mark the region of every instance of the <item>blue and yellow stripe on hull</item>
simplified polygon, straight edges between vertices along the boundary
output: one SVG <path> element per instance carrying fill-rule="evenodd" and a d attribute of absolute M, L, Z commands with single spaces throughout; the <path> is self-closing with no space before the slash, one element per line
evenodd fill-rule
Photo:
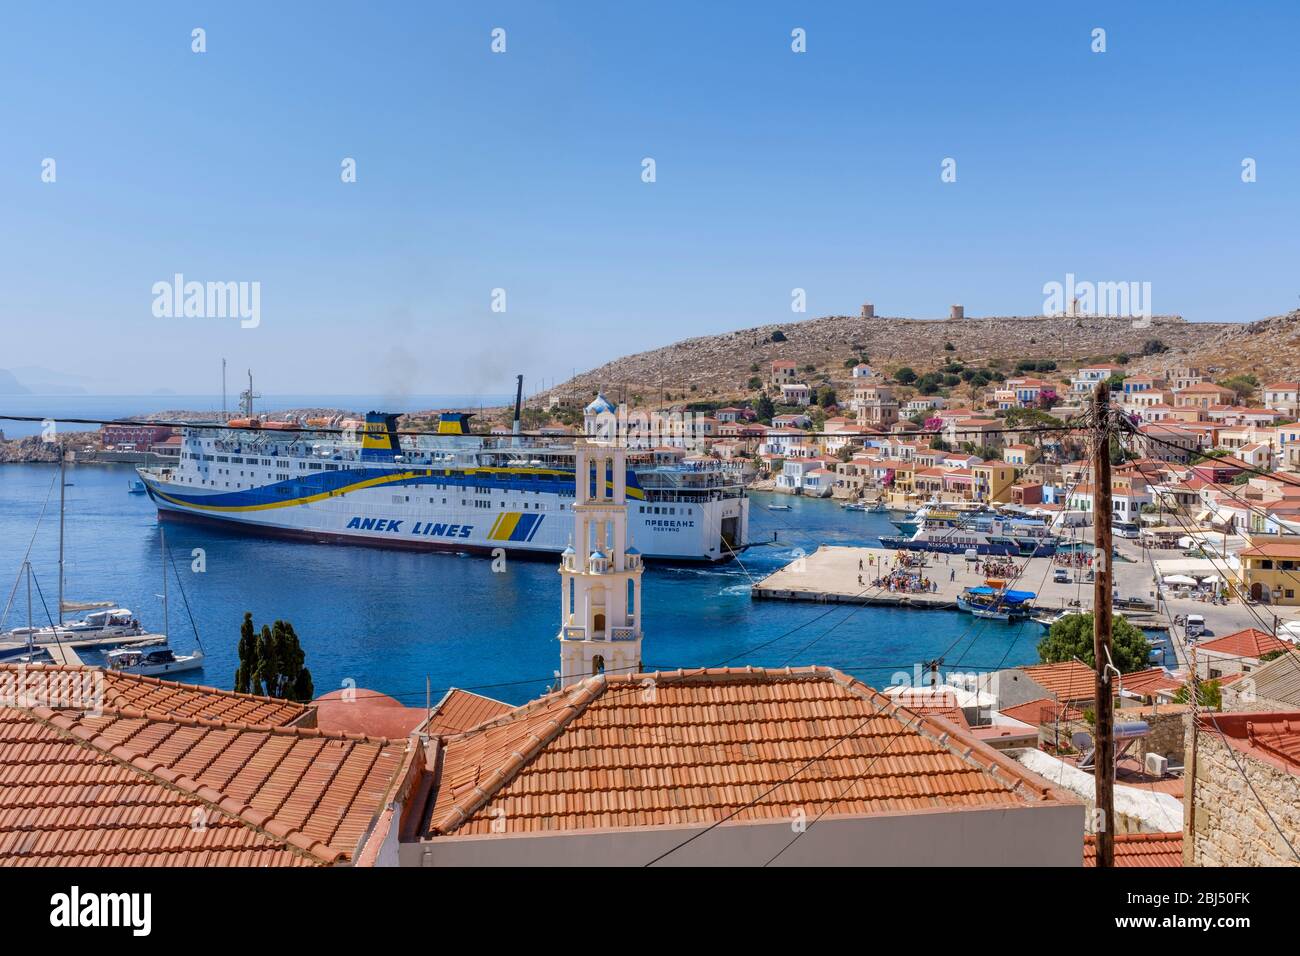
<path fill-rule="evenodd" d="M 487 534 L 489 540 L 499 541 L 530 542 L 536 534 L 545 515 L 519 512 L 507 512 L 498 516 Z"/>
<path fill-rule="evenodd" d="M 354 469 L 318 473 L 306 478 L 296 478 L 239 491 L 193 495 L 170 489 L 166 491 L 158 480 L 145 474 L 141 476 L 151 494 L 177 506 L 219 513 L 235 513 L 265 511 L 308 504 L 357 491 L 389 485 L 412 486 L 443 484 L 465 487 L 483 487 L 504 492 L 528 491 L 558 494 L 572 493 L 573 473 L 554 469 L 491 467 L 481 467 L 462 470 L 425 468 L 412 470 Z M 627 495 L 632 500 L 645 500 L 644 490 L 633 486 L 634 476 L 629 472 Z"/>

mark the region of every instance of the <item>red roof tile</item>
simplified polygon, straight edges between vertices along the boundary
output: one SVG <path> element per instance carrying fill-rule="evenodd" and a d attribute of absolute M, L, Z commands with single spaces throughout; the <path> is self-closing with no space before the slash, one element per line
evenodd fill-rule
<path fill-rule="evenodd" d="M 456 688 L 451 688 L 434 709 L 428 724 L 429 733 L 446 734 L 463 732 L 514 709 L 511 705 L 474 693 Z"/>
<path fill-rule="evenodd" d="M 1294 649 L 1289 643 L 1281 640 L 1273 635 L 1255 628 L 1248 628 L 1222 637 L 1197 644 L 1197 652 L 1207 650 L 1222 654 L 1248 658 L 1258 658 L 1267 653 L 1280 650 L 1287 651 Z"/>
<path fill-rule="evenodd" d="M 162 715 L 232 721 L 255 725 L 285 726 L 303 721 L 310 709 L 304 704 L 270 697 L 237 693 L 199 685 L 189 685 L 152 677 L 132 675 L 77 665 L 44 665 L 39 668 L 41 686 L 57 694 L 60 687 L 77 688 L 89 680 L 102 681 L 103 705 L 115 708 L 132 708 Z M 0 665 L 0 681 L 23 672 L 20 667 Z"/>
<path fill-rule="evenodd" d="M 1114 846 L 1114 863 L 1116 867 L 1182 867 L 1182 832 L 1166 833 L 1134 833 L 1116 834 Z M 1084 843 L 1084 867 L 1096 867 L 1096 842 L 1094 834 L 1087 834 Z"/>
<path fill-rule="evenodd" d="M 1092 700 L 1095 696 L 1095 672 L 1077 660 L 1060 663 L 1033 665 L 1019 668 L 1039 685 L 1062 701 Z"/>
<path fill-rule="evenodd" d="M 1119 687 L 1126 692 L 1131 692 L 1145 697 L 1154 695 L 1162 691 L 1176 691 L 1184 682 L 1170 676 L 1163 668 L 1157 667 L 1125 674 L 1119 680 Z"/>
<path fill-rule="evenodd" d="M 999 710 L 1003 715 L 1033 726 L 1071 721 L 1082 721 L 1083 713 L 1063 702 L 1058 703 L 1051 698 L 1041 698 Z"/>
<path fill-rule="evenodd" d="M 528 832 L 713 822 L 729 817 L 738 821 L 786 817 L 794 810 L 857 814 L 937 808 L 1025 805 L 1074 800 L 944 721 L 916 715 L 851 678 L 827 668 L 765 669 L 718 669 L 664 674 L 596 677 L 513 710 L 470 731 L 443 738 L 436 771 L 438 779 L 424 813 L 424 836 Z"/>
<path fill-rule="evenodd" d="M 1221 734 L 1234 749 L 1300 775 L 1300 710 L 1263 713 L 1204 713 L 1198 720 L 1200 727 L 1214 738 Z"/>
<path fill-rule="evenodd" d="M 407 742 L 173 714 L 165 707 L 197 714 L 242 710 L 262 717 L 275 714 L 266 700 L 142 678 L 123 678 L 92 668 L 29 668 L 25 673 L 52 681 L 44 696 L 54 707 L 37 700 L 9 699 L 15 706 L 0 708 L 0 862 L 10 865 L 214 866 L 219 865 L 324 865 L 351 859 L 371 823 L 410 769 Z M 103 707 L 62 697 L 76 675 L 103 679 Z M 138 694 L 164 710 L 120 706 L 121 699 Z M 0 666 L 0 677 L 12 678 L 23 669 Z"/>

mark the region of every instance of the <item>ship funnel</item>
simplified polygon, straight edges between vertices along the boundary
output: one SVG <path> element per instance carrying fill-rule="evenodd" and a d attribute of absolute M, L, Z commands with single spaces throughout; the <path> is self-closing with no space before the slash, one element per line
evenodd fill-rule
<path fill-rule="evenodd" d="M 392 461 L 395 455 L 400 453 L 400 444 L 396 427 L 398 414 L 369 411 L 366 415 L 361 437 L 362 441 L 361 460 L 374 460 Z"/>
<path fill-rule="evenodd" d="M 469 420 L 473 413 L 442 413 L 439 418 L 437 433 L 441 435 L 470 435 Z"/>

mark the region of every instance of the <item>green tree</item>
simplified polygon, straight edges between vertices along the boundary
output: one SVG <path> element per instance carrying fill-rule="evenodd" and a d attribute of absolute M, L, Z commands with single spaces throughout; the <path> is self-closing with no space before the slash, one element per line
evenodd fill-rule
<path fill-rule="evenodd" d="M 241 693 L 256 693 L 253 689 L 253 673 L 256 666 L 256 635 L 251 613 L 246 611 L 241 627 L 238 648 L 239 665 L 236 671 L 234 683 L 234 691 Z"/>
<path fill-rule="evenodd" d="M 1220 683 L 1216 680 L 1198 682 L 1198 706 L 1215 710 L 1222 709 L 1222 700 Z M 1187 704 L 1190 694 L 1187 683 L 1179 688 L 1174 697 L 1175 702 Z"/>
<path fill-rule="evenodd" d="M 260 634 L 256 634 L 251 613 L 246 611 L 241 628 L 239 647 L 239 665 L 236 672 L 235 685 L 236 691 L 307 703 L 314 697 L 314 687 L 309 669 L 305 667 L 305 654 L 291 623 L 277 619 L 272 626 L 263 625 Z"/>
<path fill-rule="evenodd" d="M 829 386 L 824 386 L 817 391 L 816 403 L 824 409 L 837 404 L 837 394 L 835 389 Z"/>
<path fill-rule="evenodd" d="M 1042 663 L 1061 663 L 1077 658 L 1091 668 L 1096 668 L 1093 638 L 1093 615 L 1089 613 L 1068 615 L 1054 623 L 1047 634 L 1040 641 L 1037 648 Z M 1114 617 L 1112 624 L 1112 642 L 1111 653 L 1114 664 L 1122 674 L 1145 668 L 1148 663 L 1149 648 L 1141 631 L 1122 617 Z"/>
<path fill-rule="evenodd" d="M 1235 393 L 1238 401 L 1244 401 L 1252 395 L 1259 384 L 1257 377 L 1252 373 L 1234 375 L 1217 383 L 1222 387 L 1230 389 Z"/>
<path fill-rule="evenodd" d="M 771 398 L 765 394 L 761 394 L 753 401 L 753 407 L 759 421 L 766 423 L 770 423 L 771 419 L 775 413 L 775 408 Z"/>
<path fill-rule="evenodd" d="M 909 385 L 917 380 L 917 373 L 910 367 L 905 366 L 898 369 L 894 374 L 895 380 L 904 385 Z"/>
<path fill-rule="evenodd" d="M 779 329 L 771 334 L 770 341 L 779 343 L 787 341 L 787 336 Z"/>

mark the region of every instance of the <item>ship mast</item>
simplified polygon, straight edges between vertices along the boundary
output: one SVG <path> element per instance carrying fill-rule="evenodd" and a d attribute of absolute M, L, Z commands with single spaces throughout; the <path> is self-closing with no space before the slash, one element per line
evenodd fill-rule
<path fill-rule="evenodd" d="M 519 438 L 521 427 L 521 414 L 523 379 L 523 374 L 517 375 L 517 387 L 513 421 L 512 426 L 512 447 L 518 447 L 520 443 Z"/>

